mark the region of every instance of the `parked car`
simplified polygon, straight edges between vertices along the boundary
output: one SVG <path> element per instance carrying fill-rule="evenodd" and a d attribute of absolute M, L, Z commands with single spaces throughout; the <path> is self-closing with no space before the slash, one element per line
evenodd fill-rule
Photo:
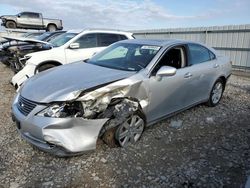
<path fill-rule="evenodd" d="M 1 58 L 3 63 L 7 65 L 8 65 L 8 63 L 15 73 L 19 71 L 23 68 L 25 64 L 22 63 L 22 60 L 27 53 L 29 53 L 46 50 L 51 49 L 52 47 L 48 42 L 53 39 L 62 34 L 66 32 L 64 31 L 57 31 L 53 32 L 46 32 L 39 36 L 34 39 L 30 39 L 29 37 L 25 38 L 15 37 L 3 37 L 11 42 L 5 45 L 4 44 L 1 50 L 2 52 Z"/>
<path fill-rule="evenodd" d="M 22 61 L 26 64 L 24 68 L 13 77 L 11 82 L 17 90 L 21 86 L 23 82 L 35 74 L 53 67 L 73 62 L 90 58 L 94 54 L 102 50 L 112 43 L 122 40 L 127 39 L 133 39 L 132 33 L 119 31 L 97 30 L 71 30 L 60 36 L 50 41 L 54 48 L 44 51 L 27 54 Z"/>
<path fill-rule="evenodd" d="M 124 147 L 139 140 L 145 127 L 153 124 L 175 113 L 204 102 L 209 106 L 216 106 L 220 100 L 231 72 L 231 65 L 229 59 L 220 55 L 213 49 L 198 43 L 178 40 L 140 40 L 134 39 L 117 42 L 91 58 L 85 63 L 80 62 L 70 64 L 45 71 L 31 78 L 24 84 L 15 98 L 12 106 L 13 118 L 17 125 L 19 133 L 30 143 L 45 151 L 61 156 L 78 154 L 96 148 L 97 138 L 101 138 L 109 145 L 117 144 Z"/>
<path fill-rule="evenodd" d="M 47 44 L 53 39 L 54 39 L 59 36 L 66 32 L 67 31 L 57 31 L 53 32 L 46 32 L 37 38 L 38 41 L 34 43 L 30 42 L 23 45 L 13 46 L 9 48 L 9 52 L 10 50 L 12 55 L 13 53 L 14 62 L 11 63 L 14 72 L 16 73 L 20 71 L 25 65 L 25 61 L 23 64 L 23 59 L 25 60 L 24 56 L 29 53 L 30 53 L 47 50 L 51 49 L 53 47 L 51 44 Z M 43 41 L 43 42 L 39 42 L 39 41 Z M 46 43 L 42 43 L 44 42 L 48 42 Z"/>
<path fill-rule="evenodd" d="M 16 15 L 4 15 L 0 17 L 0 18 L 2 21 L 2 25 L 7 28 L 16 29 L 16 28 L 35 29 L 46 29 L 46 31 L 51 31 L 62 30 L 63 28 L 62 24 L 62 20 L 57 19 L 53 19 L 43 18 L 42 14 L 41 13 L 31 12 L 22 12 Z"/>
<path fill-rule="evenodd" d="M 12 46 L 16 46 L 26 44 L 23 41 L 24 40 L 34 39 L 43 34 L 42 32 L 35 32 L 37 33 L 30 32 L 32 33 L 28 32 L 30 33 L 25 33 L 23 34 L 19 37 L 1 37 L 0 48 L 0 61 L 5 64 L 8 65 L 10 65 L 9 60 L 9 56 L 12 56 L 11 52 L 7 49 Z M 23 40 L 21 41 L 19 40 Z"/>
<path fill-rule="evenodd" d="M 21 35 L 21 37 L 30 38 L 35 39 L 42 35 L 44 32 L 38 31 L 36 32 L 26 32 Z"/>
<path fill-rule="evenodd" d="M 10 46 L 20 45 L 23 43 L 16 40 L 13 40 L 13 38 L 16 39 L 20 38 L 21 39 L 35 39 L 42 35 L 45 32 L 26 32 L 28 33 L 24 33 L 19 36 L 14 37 L 10 36 L 3 37 L 5 36 L 0 37 L 1 41 L 0 42 L 0 49 L 7 48 Z"/>

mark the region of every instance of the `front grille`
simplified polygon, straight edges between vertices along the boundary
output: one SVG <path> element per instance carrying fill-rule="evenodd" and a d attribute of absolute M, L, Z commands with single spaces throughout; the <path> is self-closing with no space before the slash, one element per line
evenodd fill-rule
<path fill-rule="evenodd" d="M 26 116 L 35 108 L 37 104 L 36 103 L 25 98 L 20 95 L 18 99 L 17 107 L 22 114 Z"/>

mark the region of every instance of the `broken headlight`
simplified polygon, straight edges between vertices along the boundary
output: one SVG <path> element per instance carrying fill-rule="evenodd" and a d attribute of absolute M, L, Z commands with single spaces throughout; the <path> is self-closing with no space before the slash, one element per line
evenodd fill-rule
<path fill-rule="evenodd" d="M 76 102 L 64 103 L 53 104 L 49 106 L 37 114 L 39 116 L 50 117 L 57 118 L 74 117 L 82 117 L 83 115 L 83 109 L 82 104 L 78 101 L 74 101 Z"/>

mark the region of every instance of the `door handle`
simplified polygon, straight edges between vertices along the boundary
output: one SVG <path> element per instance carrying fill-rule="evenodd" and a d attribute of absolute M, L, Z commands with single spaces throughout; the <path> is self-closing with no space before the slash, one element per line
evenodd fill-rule
<path fill-rule="evenodd" d="M 214 68 L 218 68 L 219 66 L 220 65 L 216 63 L 215 65 L 214 63 Z"/>
<path fill-rule="evenodd" d="M 185 74 L 184 77 L 184 78 L 188 78 L 192 77 L 192 74 L 189 72 Z"/>

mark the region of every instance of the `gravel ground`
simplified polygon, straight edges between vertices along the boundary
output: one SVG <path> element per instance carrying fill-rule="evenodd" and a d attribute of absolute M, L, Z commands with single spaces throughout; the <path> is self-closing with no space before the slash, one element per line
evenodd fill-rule
<path fill-rule="evenodd" d="M 76 157 L 66 158 L 59 158 L 37 150 L 21 139 L 16 130 L 15 125 L 11 120 L 10 111 L 11 102 L 15 92 L 9 83 L 12 73 L 9 68 L 0 63 L 0 112 L 1 116 L 0 123 L 0 188 L 5 187 L 244 187 L 250 172 L 250 78 L 232 76 L 230 79 L 221 102 L 218 106 L 211 108 L 201 105 L 174 116 L 152 126 L 145 131 L 141 140 L 136 144 L 127 148 L 110 148 L 100 142 L 96 151 Z"/>

